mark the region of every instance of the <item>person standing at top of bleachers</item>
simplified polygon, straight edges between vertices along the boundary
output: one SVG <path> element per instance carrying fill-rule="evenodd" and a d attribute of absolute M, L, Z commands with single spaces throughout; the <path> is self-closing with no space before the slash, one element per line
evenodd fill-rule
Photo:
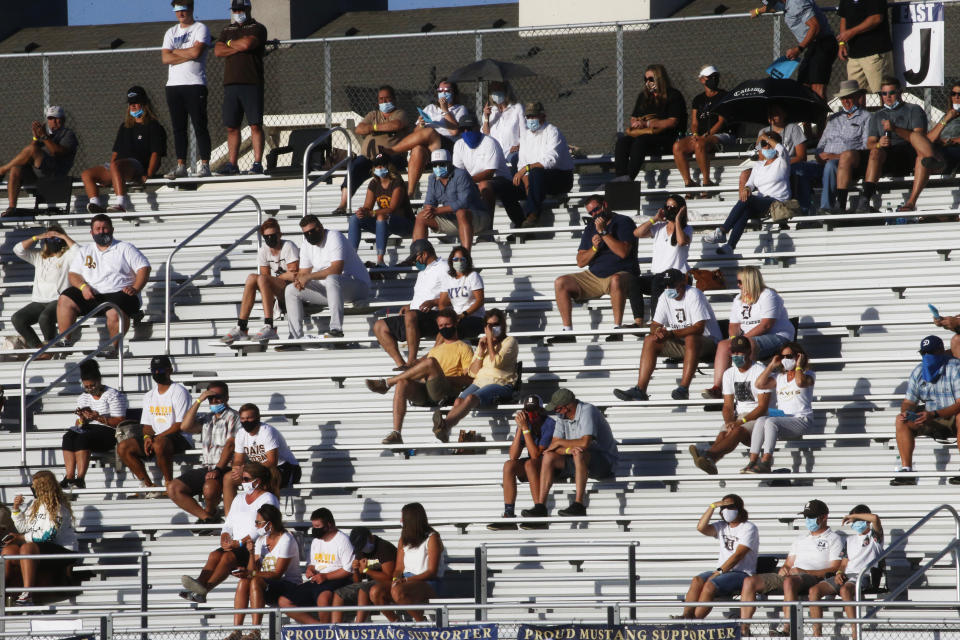
<path fill-rule="evenodd" d="M 130 317 L 140 311 L 141 301 L 140 295 L 147 283 L 151 270 L 148 260 L 133 244 L 115 239 L 112 220 L 106 214 L 98 214 L 91 219 L 90 233 L 93 242 L 80 247 L 70 264 L 68 279 L 71 286 L 61 292 L 57 305 L 58 332 L 63 333 L 82 315 L 89 313 L 102 303 L 111 302 L 120 307 L 121 313 L 111 308 L 105 311 L 106 325 L 111 338 L 120 333 L 121 321 L 126 325 Z M 63 339 L 65 346 L 73 345 L 79 338 L 79 328 Z M 116 353 L 117 345 L 113 344 L 104 351 L 109 355 Z"/>
<path fill-rule="evenodd" d="M 513 177 L 513 184 L 522 189 L 525 196 L 522 209 L 525 216 L 522 227 L 533 227 L 537 225 L 543 212 L 544 202 L 548 195 L 565 195 L 572 189 L 574 166 L 568 143 L 562 132 L 553 123 L 548 123 L 545 111 L 541 102 L 528 102 L 524 108 L 525 127 L 521 133 L 517 169 Z"/>
<path fill-rule="evenodd" d="M 960 359 L 960 314 L 952 316 L 935 317 L 933 322 L 936 326 L 950 330 L 954 332 L 950 342 L 950 350 L 954 358 Z"/>
<path fill-rule="evenodd" d="M 720 550 L 716 569 L 698 574 L 692 580 L 685 598 L 685 602 L 709 602 L 716 598 L 730 599 L 741 592 L 744 580 L 756 573 L 759 544 L 759 533 L 756 525 L 748 520 L 749 515 L 742 498 L 736 494 L 728 494 L 719 501 L 709 504 L 697 523 L 697 531 L 703 535 L 718 538 Z M 703 619 L 711 612 L 711 606 L 686 606 L 680 617 L 684 619 Z M 718 508 L 720 519 L 711 523 L 710 519 Z"/>
<path fill-rule="evenodd" d="M 867 164 L 868 127 L 871 115 L 865 108 L 865 93 L 854 80 L 844 80 L 834 97 L 840 100 L 842 110 L 830 116 L 815 151 L 817 161 L 823 165 L 822 176 L 821 208 L 827 213 L 845 213 L 849 189 Z"/>
<path fill-rule="evenodd" d="M 500 145 L 511 171 L 516 172 L 521 134 L 525 126 L 524 110 L 521 104 L 517 102 L 510 86 L 506 82 L 490 81 L 487 87 L 489 93 L 482 112 L 482 124 L 481 129 L 484 134 L 495 138 Z"/>
<path fill-rule="evenodd" d="M 613 330 L 622 327 L 625 304 L 629 298 L 633 307 L 639 298 L 640 308 L 632 308 L 635 326 L 640 326 L 643 322 L 642 297 L 639 292 L 638 242 L 635 236 L 636 225 L 630 217 L 611 211 L 610 206 L 601 195 L 592 195 L 583 203 L 590 218 L 584 226 L 576 256 L 577 267 L 586 269 L 577 273 L 559 276 L 554 282 L 556 306 L 562 320 L 562 333 L 551 338 L 551 343 L 575 342 L 576 338 L 571 334 L 563 335 L 573 329 L 572 316 L 572 302 L 582 303 L 609 294 L 613 318 Z"/>
<path fill-rule="evenodd" d="M 417 215 L 412 236 L 414 240 L 426 238 L 430 230 L 446 235 L 457 236 L 461 245 L 469 249 L 473 245 L 474 235 L 489 230 L 492 224 L 492 218 L 471 175 L 464 169 L 455 167 L 451 159 L 450 152 L 445 149 L 439 149 L 432 152 L 431 157 L 432 174 L 428 181 L 428 189 L 422 207 Z"/>
<path fill-rule="evenodd" d="M 882 77 L 891 75 L 894 71 L 891 33 L 887 0 L 838 0 L 837 14 L 840 18 L 840 29 L 836 36 L 839 48 L 838 57 L 847 62 L 847 77 L 858 81 L 860 86 L 872 92 L 881 92 Z"/>
<path fill-rule="evenodd" d="M 640 276 L 639 283 L 640 291 L 649 295 L 651 320 L 655 312 L 657 303 L 664 290 L 663 275 L 668 269 L 676 269 L 686 275 L 689 271 L 688 255 L 694 229 L 688 224 L 688 212 L 685 199 L 680 194 L 670 194 L 655 216 L 649 218 L 635 228 L 634 233 L 635 238 L 652 238 L 651 265 L 650 272 Z M 631 305 L 638 304 L 634 314 L 642 321 L 644 314 L 642 296 L 638 295 L 636 301 L 631 300 Z M 608 341 L 615 337 L 623 336 L 609 336 Z"/>
<path fill-rule="evenodd" d="M 212 43 L 210 32 L 206 25 L 194 19 L 194 0 L 172 0 L 171 4 L 178 23 L 168 29 L 164 36 L 161 52 L 161 62 L 169 67 L 165 92 L 171 119 L 177 162 L 176 168 L 164 176 L 171 179 L 188 177 L 186 162 L 188 144 L 187 133 L 187 123 L 188 115 L 193 125 L 200 165 L 197 177 L 207 177 L 211 175 L 209 163 L 211 148 L 211 142 L 207 124 L 207 105 L 206 66 L 207 50 Z"/>
<path fill-rule="evenodd" d="M 285 302 L 289 334 L 289 338 L 298 339 L 303 337 L 304 304 L 322 305 L 330 310 L 329 326 L 324 338 L 343 338 L 344 303 L 368 299 L 370 291 L 370 276 L 355 250 L 340 231 L 324 228 L 316 216 L 311 214 L 302 218 L 299 223 L 304 238 L 299 250 L 298 272 L 291 285 L 285 288 Z"/>
<path fill-rule="evenodd" d="M 724 426 L 711 446 L 703 452 L 696 444 L 689 445 L 689 451 L 697 467 L 706 472 L 714 475 L 718 473 L 716 462 L 732 451 L 741 443 L 749 445 L 752 432 L 756 429 L 758 419 L 768 414 L 771 398 L 771 389 L 758 387 L 756 383 L 765 371 L 764 366 L 753 359 L 750 341 L 745 336 L 734 336 L 730 342 L 730 348 L 732 365 L 723 373 L 722 386 L 723 405 L 722 412 Z M 745 472 L 749 469 L 749 465 L 741 471 Z"/>
<path fill-rule="evenodd" d="M 900 462 L 898 472 L 914 472 L 913 455 L 916 437 L 925 436 L 940 440 L 949 440 L 957 437 L 957 416 L 960 412 L 960 360 L 951 357 L 951 353 L 945 350 L 943 342 L 936 334 L 924 338 L 920 344 L 921 363 L 915 366 L 907 381 L 906 393 L 896 420 L 896 438 Z M 897 476 L 890 481 L 892 486 L 917 484 L 917 478 Z M 960 476 L 949 479 L 950 484 L 960 485 Z"/>
<path fill-rule="evenodd" d="M 223 477 L 223 494 L 226 514 L 228 515 L 238 487 L 242 486 L 244 467 L 252 461 L 271 469 L 276 468 L 279 474 L 278 489 L 289 488 L 301 480 L 302 469 L 279 430 L 261 420 L 259 408 L 254 403 L 245 403 L 239 409 L 239 427 L 234 437 L 233 454 L 230 474 Z"/>
<path fill-rule="evenodd" d="M 184 417 L 191 404 L 190 394 L 184 385 L 172 381 L 173 364 L 167 355 L 156 355 L 150 361 L 150 372 L 155 385 L 143 396 L 141 421 L 142 440 L 134 435 L 117 444 L 117 455 L 140 482 L 141 487 L 154 487 L 153 483 L 144 466 L 144 461 L 155 457 L 166 487 L 172 482 L 174 457 L 192 448 L 194 444 L 192 436 L 181 429 Z M 163 492 L 148 492 L 148 497 L 155 498 L 166 497 Z"/>
<path fill-rule="evenodd" d="M 179 507 L 197 518 L 196 524 L 219 524 L 223 522 L 217 512 L 223 493 L 224 479 L 230 472 L 235 439 L 240 423 L 240 414 L 229 405 L 229 389 L 226 382 L 216 380 L 209 383 L 207 387 L 191 405 L 184 416 L 181 426 L 183 432 L 201 435 L 201 452 L 200 465 L 184 472 L 168 486 L 168 496 Z M 193 496 L 203 496 L 205 506 L 201 507 Z M 200 414 L 200 409 L 206 400 L 208 411 Z"/>
<path fill-rule="evenodd" d="M 677 140 L 673 145 L 674 160 L 686 187 L 696 186 L 691 177 L 688 156 L 693 155 L 701 172 L 701 187 L 714 187 L 718 185 L 710 180 L 710 154 L 715 151 L 735 142 L 734 127 L 725 117 L 715 112 L 714 106 L 726 96 L 727 92 L 720 88 L 720 73 L 714 65 L 707 65 L 700 70 L 698 80 L 704 87 L 704 91 L 694 97 L 690 117 L 690 134 Z M 711 197 L 713 193 L 703 192 L 700 197 Z"/>
<path fill-rule="evenodd" d="M 476 185 L 492 219 L 495 211 L 496 200 L 499 198 L 508 216 L 515 226 L 521 225 L 525 217 L 519 203 L 519 193 L 517 187 L 513 185 L 510 172 L 503 149 L 495 138 L 483 133 L 473 115 L 468 113 L 459 121 L 460 139 L 454 144 L 453 155 L 453 166 L 467 171 Z"/>
<path fill-rule="evenodd" d="M 689 398 L 689 386 L 696 371 L 697 363 L 714 356 L 717 343 L 722 337 L 714 312 L 702 291 L 695 287 L 687 284 L 686 274 L 672 267 L 660 275 L 664 291 L 658 299 L 648 334 L 644 340 L 638 377 L 637 385 L 626 390 L 616 389 L 612 392 L 619 399 L 625 401 L 647 401 L 649 397 L 646 390 L 653 373 L 658 355 L 683 360 L 683 371 L 680 384 L 670 395 L 675 400 L 685 400 Z"/>

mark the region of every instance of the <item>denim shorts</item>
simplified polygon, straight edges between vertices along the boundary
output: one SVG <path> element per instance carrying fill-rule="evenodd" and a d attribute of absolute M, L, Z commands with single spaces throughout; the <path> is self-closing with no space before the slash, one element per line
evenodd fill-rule
<path fill-rule="evenodd" d="M 759 360 L 768 358 L 781 349 L 789 340 L 777 334 L 764 334 L 757 336 L 752 336 L 755 346 L 754 359 Z"/>
<path fill-rule="evenodd" d="M 720 597 L 737 595 L 741 592 L 743 583 L 748 576 L 745 572 L 735 570 L 722 573 L 709 580 L 715 587 L 715 597 Z M 714 572 L 712 571 L 705 571 L 697 576 L 706 582 Z"/>
<path fill-rule="evenodd" d="M 470 384 L 464 391 L 460 393 L 459 398 L 464 399 L 471 395 L 475 395 L 483 406 L 492 406 L 502 401 L 510 399 L 512 395 L 513 391 L 512 387 L 508 387 L 503 385 L 493 384 L 486 385 L 481 388 L 474 384 Z"/>

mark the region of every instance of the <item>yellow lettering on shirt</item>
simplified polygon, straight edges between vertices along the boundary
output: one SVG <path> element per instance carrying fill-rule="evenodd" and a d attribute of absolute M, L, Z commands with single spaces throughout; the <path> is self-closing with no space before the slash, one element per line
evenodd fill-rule
<path fill-rule="evenodd" d="M 327 567 L 337 562 L 337 557 L 335 553 L 326 553 L 318 552 L 313 554 L 313 561 L 312 563 L 315 568 L 319 570 Z"/>
<path fill-rule="evenodd" d="M 89 269 L 96 269 L 97 265 L 94 260 L 92 254 L 85 257 L 84 266 Z"/>

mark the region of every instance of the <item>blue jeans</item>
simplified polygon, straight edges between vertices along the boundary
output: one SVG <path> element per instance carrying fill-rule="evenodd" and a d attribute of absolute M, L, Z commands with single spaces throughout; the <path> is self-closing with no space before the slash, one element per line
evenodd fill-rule
<path fill-rule="evenodd" d="M 761 196 L 750 195 L 746 201 L 738 200 L 731 210 L 722 227 L 729 234 L 727 242 L 731 248 L 735 248 L 750 218 L 760 218 L 765 215 L 771 205 L 777 199 Z"/>
<path fill-rule="evenodd" d="M 792 192 L 798 203 L 805 214 L 809 214 L 813 184 L 820 174 L 820 165 L 814 162 L 800 162 L 791 165 L 791 174 Z"/>
<path fill-rule="evenodd" d="M 410 236 L 414 227 L 414 220 L 401 215 L 389 215 L 386 220 L 378 220 L 375 215 L 369 215 L 362 219 L 353 214 L 349 217 L 348 240 L 355 250 L 360 244 L 361 231 L 374 232 L 376 238 L 375 242 L 378 257 L 385 255 L 387 238 L 391 234 L 406 237 Z"/>
<path fill-rule="evenodd" d="M 481 388 L 474 384 L 470 384 L 458 397 L 464 399 L 471 395 L 475 395 L 483 406 L 492 406 L 501 401 L 510 399 L 514 389 L 503 385 L 493 384 L 486 385 Z"/>
<path fill-rule="evenodd" d="M 718 598 L 722 598 L 735 595 L 741 592 L 743 583 L 748 576 L 745 572 L 735 570 L 720 574 L 709 580 L 715 587 L 714 595 Z M 707 571 L 697 575 L 706 582 L 714 572 L 712 571 Z"/>
<path fill-rule="evenodd" d="M 822 187 L 820 203 L 820 208 L 825 209 L 833 207 L 836 203 L 837 175 L 838 163 L 838 159 L 832 159 L 825 162 L 822 169 Z"/>

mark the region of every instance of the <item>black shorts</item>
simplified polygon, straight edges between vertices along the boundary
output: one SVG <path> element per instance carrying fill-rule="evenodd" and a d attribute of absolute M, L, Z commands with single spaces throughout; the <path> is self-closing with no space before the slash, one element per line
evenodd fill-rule
<path fill-rule="evenodd" d="M 279 465 L 278 468 L 281 478 L 280 488 L 288 488 L 299 482 L 302 476 L 302 468 L 298 465 L 288 463 Z"/>
<path fill-rule="evenodd" d="M 42 575 L 66 574 L 67 569 L 80 563 L 81 559 L 41 559 L 37 561 L 38 569 Z M 38 553 L 43 555 L 66 554 L 77 553 L 73 551 L 53 542 L 35 542 L 38 547 Z"/>
<path fill-rule="evenodd" d="M 290 601 L 296 606 L 301 607 L 306 607 L 317 606 L 317 601 L 320 595 L 329 591 L 334 591 L 352 582 L 351 576 L 336 580 L 329 580 L 322 583 L 305 582 L 295 587 L 289 594 L 285 594 Z"/>
<path fill-rule="evenodd" d="M 458 323 L 458 334 L 461 339 L 469 339 L 476 338 L 484 332 L 485 321 L 482 316 L 466 316 Z"/>
<path fill-rule="evenodd" d="M 806 49 L 797 72 L 797 81 L 804 84 L 829 84 L 833 64 L 837 58 L 838 46 L 836 39 L 832 36 L 822 36 L 813 41 Z"/>
<path fill-rule="evenodd" d="M 614 475 L 613 470 L 605 458 L 592 450 L 588 464 L 588 477 L 594 479 L 600 479 L 609 478 Z M 565 458 L 565 467 L 561 469 L 557 475 L 558 479 L 575 479 L 575 464 L 573 455 L 567 455 Z"/>
<path fill-rule="evenodd" d="M 284 579 L 264 579 L 265 587 L 264 595 L 265 603 L 269 606 L 276 606 L 280 597 L 285 596 L 289 598 L 299 585 Z"/>
<path fill-rule="evenodd" d="M 459 137 L 449 138 L 440 134 L 441 142 L 441 148 L 447 150 L 452 155 L 456 141 Z"/>
<path fill-rule="evenodd" d="M 885 150 L 886 155 L 882 169 L 882 174 L 889 176 L 904 176 L 911 175 L 914 170 L 917 154 L 910 144 L 900 144 L 889 147 Z"/>
<path fill-rule="evenodd" d="M 180 476 L 177 479 L 184 483 L 191 495 L 202 495 L 207 473 L 211 470 L 206 467 L 196 467 L 185 472 Z M 225 471 L 224 475 L 230 474 L 230 467 Z"/>
<path fill-rule="evenodd" d="M 375 583 L 375 580 L 367 580 L 360 582 L 353 582 L 337 589 L 335 595 L 341 598 L 344 606 L 357 606 L 359 593 L 362 591 L 368 593 Z"/>
<path fill-rule="evenodd" d="M 222 112 L 223 125 L 228 128 L 240 128 L 245 115 L 248 125 L 262 125 L 264 102 L 264 90 L 262 85 L 250 84 L 232 84 L 224 86 Z"/>
<path fill-rule="evenodd" d="M 438 312 L 434 310 L 427 312 L 414 311 L 418 316 L 417 325 L 421 338 L 435 338 L 438 332 L 436 320 Z M 407 341 L 405 315 L 394 315 L 383 319 L 386 324 L 391 335 L 399 342 Z"/>
<path fill-rule="evenodd" d="M 108 426 L 97 424 L 90 424 L 78 431 L 70 429 L 65 432 L 62 441 L 62 449 L 70 452 L 85 451 L 105 452 L 112 450 L 116 445 L 116 430 Z"/>
<path fill-rule="evenodd" d="M 77 304 L 82 315 L 86 315 L 103 302 L 112 302 L 118 306 L 127 316 L 133 316 L 141 309 L 141 299 L 137 296 L 132 296 L 120 291 L 109 293 L 97 293 L 92 300 L 86 300 L 78 287 L 69 287 L 60 294 L 67 297 Z M 106 310 L 97 315 L 105 315 Z"/>
<path fill-rule="evenodd" d="M 173 454 L 176 455 L 181 454 L 191 448 L 189 442 L 184 435 L 178 432 L 169 436 L 165 436 L 166 439 L 171 442 L 174 448 Z M 143 449 L 143 438 L 139 438 L 140 457 L 146 459 L 152 459 L 156 454 L 146 455 Z"/>
<path fill-rule="evenodd" d="M 233 549 L 226 550 L 220 547 L 216 550 L 226 553 L 233 553 L 234 556 L 237 562 L 237 566 L 245 568 L 248 565 L 250 557 L 250 552 L 242 545 Z"/>

